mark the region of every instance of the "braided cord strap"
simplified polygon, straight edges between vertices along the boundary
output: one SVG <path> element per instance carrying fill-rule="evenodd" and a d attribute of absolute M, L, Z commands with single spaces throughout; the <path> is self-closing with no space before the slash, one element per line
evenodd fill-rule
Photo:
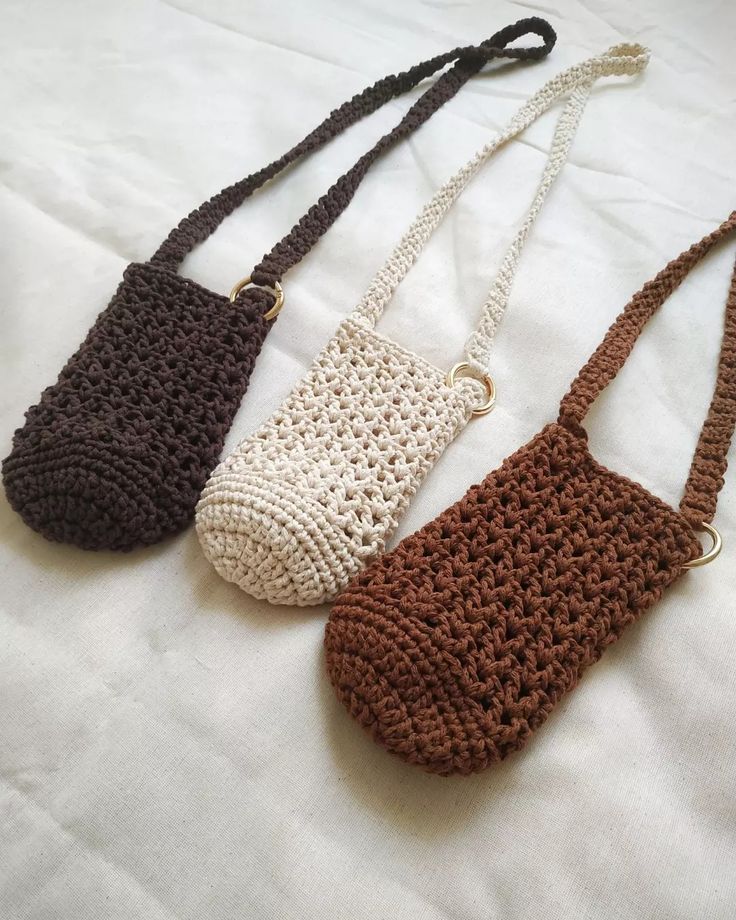
<path fill-rule="evenodd" d="M 575 88 L 558 121 L 543 174 L 532 204 L 522 225 L 507 251 L 482 309 L 480 322 L 465 344 L 466 361 L 479 373 L 483 374 L 489 372 L 490 356 L 495 336 L 509 302 L 513 282 L 520 260 L 523 248 L 533 224 L 540 212 L 548 193 L 567 160 L 572 143 L 586 106 L 592 87 L 592 81 Z"/>
<path fill-rule="evenodd" d="M 341 105 L 299 143 L 272 163 L 223 190 L 194 210 L 175 227 L 150 260 L 176 269 L 192 249 L 211 235 L 228 215 L 234 212 L 249 196 L 295 162 L 316 150 L 357 122 L 451 63 L 456 63 L 412 108 L 397 127 L 383 138 L 302 219 L 252 275 L 254 282 L 270 285 L 306 253 L 348 203 L 370 164 L 383 152 L 409 134 L 455 94 L 467 80 L 480 71 L 487 61 L 497 58 L 524 60 L 540 60 L 550 53 L 556 41 L 555 32 L 546 21 L 536 17 L 530 17 L 509 25 L 478 46 L 460 47 L 422 62 L 402 73 L 385 77 Z M 526 48 L 505 48 L 508 44 L 527 34 L 534 34 L 542 39 L 543 44 Z M 328 221 L 318 219 L 326 208 L 330 216 Z"/>
<path fill-rule="evenodd" d="M 569 428 L 579 431 L 583 420 L 593 402 L 615 377 L 625 362 L 648 321 L 696 265 L 723 239 L 736 230 L 736 210 L 719 227 L 673 260 L 635 295 L 610 327 L 603 340 L 576 378 L 561 403 L 559 420 Z M 726 458 L 736 424 L 736 271 L 735 267 L 726 306 L 725 323 L 714 395 L 708 414 L 701 431 L 680 508 L 692 526 L 697 527 L 712 520 L 727 464 Z"/>
<path fill-rule="evenodd" d="M 522 132 L 563 96 L 572 96 L 560 119 L 545 173 L 527 219 L 511 248 L 485 306 L 478 333 L 469 344 L 469 359 L 478 351 L 487 352 L 495 329 L 506 306 L 510 284 L 524 240 L 554 178 L 564 161 L 591 86 L 598 78 L 611 75 L 635 75 L 645 68 L 649 59 L 649 51 L 639 44 L 621 44 L 558 74 L 527 100 L 501 132 L 483 148 L 437 192 L 416 218 L 387 261 L 376 275 L 354 313 L 372 326 L 377 322 L 398 286 L 447 212 L 482 166 L 499 148 Z"/>
<path fill-rule="evenodd" d="M 715 515 L 718 494 L 724 483 L 724 477 L 727 467 L 727 456 L 736 426 L 736 265 L 734 266 L 726 307 L 723 336 L 714 395 L 701 431 L 680 505 L 681 511 L 694 526 L 698 521 L 709 523 Z"/>

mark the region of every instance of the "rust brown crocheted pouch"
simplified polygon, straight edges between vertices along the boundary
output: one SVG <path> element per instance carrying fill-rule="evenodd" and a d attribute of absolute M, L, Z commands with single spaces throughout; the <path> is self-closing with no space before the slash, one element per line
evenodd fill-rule
<path fill-rule="evenodd" d="M 619 371 L 645 324 L 696 263 L 724 236 L 736 230 L 736 212 L 717 230 L 673 261 L 631 300 L 563 399 L 559 417 L 460 500 L 361 574 L 335 602 L 326 631 L 327 667 L 338 696 L 374 739 L 409 762 L 439 774 L 475 773 L 522 747 L 564 693 L 574 687 L 584 670 L 688 569 L 716 557 L 721 539 L 710 525 L 726 467 L 726 456 L 736 423 L 736 269 L 730 287 L 715 394 L 699 440 L 679 511 L 669 506 L 637 483 L 601 466 L 590 453 L 582 423 L 590 404 Z M 696 533 L 706 529 L 714 544 L 704 556 Z"/>
<path fill-rule="evenodd" d="M 529 17 L 505 28 L 477 47 L 459 48 L 424 62 L 397 76 L 387 76 L 340 107 L 293 149 L 265 168 L 219 193 L 183 220 L 148 262 L 131 264 L 110 303 L 59 376 L 27 413 L 25 425 L 15 433 L 12 451 L 3 464 L 3 479 L 9 502 L 30 526 L 48 538 L 88 548 L 125 550 L 155 542 L 187 525 L 209 472 L 214 467 L 270 325 L 284 301 L 279 281 L 311 248 L 347 206 L 371 164 L 386 150 L 413 132 L 492 59 L 540 60 L 553 49 L 556 34 L 546 21 Z M 227 298 L 177 274 L 182 259 L 255 191 L 286 168 L 368 114 L 454 61 L 454 66 L 438 78 L 398 124 L 335 183 Z M 524 48 L 506 47 L 527 34 L 541 36 L 542 45 Z"/>

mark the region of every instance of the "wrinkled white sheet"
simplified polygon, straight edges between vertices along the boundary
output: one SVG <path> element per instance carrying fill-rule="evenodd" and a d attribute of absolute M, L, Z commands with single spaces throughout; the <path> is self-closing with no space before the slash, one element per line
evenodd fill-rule
<path fill-rule="evenodd" d="M 47 544 L 0 502 L 0 916 L 5 920 L 312 918 L 566 918 L 732 918 L 736 909 L 736 678 L 736 477 L 730 477 L 716 515 L 727 549 L 716 565 L 690 574 L 592 670 L 521 755 L 477 778 L 444 780 L 422 774 L 376 748 L 336 703 L 324 673 L 321 643 L 327 609 L 270 608 L 220 580 L 202 558 L 193 530 L 158 547 L 121 557 Z M 532 13 L 549 16 L 559 33 L 559 46 L 545 63 L 476 79 L 407 144 L 380 161 L 336 226 L 286 282 L 287 308 L 269 337 L 229 440 L 229 447 L 263 421 L 289 391 L 430 193 L 504 122 L 521 100 L 560 68 L 627 38 L 649 43 L 654 57 L 644 77 L 596 88 L 568 165 L 533 232 L 494 355 L 499 408 L 470 425 L 434 470 L 401 527 L 407 534 L 445 507 L 550 419 L 569 381 L 628 297 L 672 256 L 716 225 L 734 207 L 736 9 L 728 0 L 559 0 L 555 4 L 366 0 L 125 2 L 3 0 L 0 32 L 2 361 L 0 441 L 4 455 L 24 410 L 55 377 L 113 291 L 127 262 L 147 257 L 183 214 L 225 184 L 263 165 L 302 137 L 333 106 L 378 77 L 454 45 L 479 41 L 507 22 Z M 591 442 L 598 458 L 676 503 L 712 388 L 725 294 L 735 247 L 727 244 L 703 265 L 652 323 L 624 372 L 590 417 Z M 397 295 L 381 327 L 437 362 L 453 364 L 542 168 L 555 116 L 547 116 L 478 176 Z M 190 276 L 225 292 L 344 169 L 400 117 L 408 102 L 400 99 L 258 195 L 184 266 Z"/>

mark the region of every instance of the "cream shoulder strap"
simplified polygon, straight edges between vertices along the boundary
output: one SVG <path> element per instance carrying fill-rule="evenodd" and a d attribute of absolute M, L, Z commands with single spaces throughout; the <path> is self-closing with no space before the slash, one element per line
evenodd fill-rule
<path fill-rule="evenodd" d="M 370 285 L 355 312 L 372 324 L 377 322 L 395 291 L 448 211 L 474 176 L 498 149 L 521 133 L 565 95 L 570 97 L 559 119 L 544 172 L 528 214 L 508 250 L 483 307 L 479 325 L 465 345 L 466 359 L 479 373 L 487 373 L 489 356 L 494 336 L 509 300 L 511 288 L 524 243 L 550 189 L 566 160 L 593 85 L 601 77 L 616 75 L 635 75 L 644 70 L 649 60 L 649 50 L 638 44 L 618 44 L 599 55 L 571 67 L 552 78 L 523 105 L 504 129 L 438 190 L 416 219 Z"/>

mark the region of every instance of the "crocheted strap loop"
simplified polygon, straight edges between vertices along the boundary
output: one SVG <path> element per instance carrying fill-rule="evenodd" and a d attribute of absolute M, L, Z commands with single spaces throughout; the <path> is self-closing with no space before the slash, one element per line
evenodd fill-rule
<path fill-rule="evenodd" d="M 271 286 L 305 255 L 349 203 L 368 168 L 383 152 L 404 138 L 423 123 L 489 61 L 495 58 L 538 60 L 550 53 L 556 41 L 556 34 L 548 22 L 536 17 L 529 17 L 507 26 L 479 45 L 457 48 L 418 64 L 403 73 L 384 77 L 333 111 L 323 122 L 292 149 L 269 165 L 223 190 L 189 214 L 169 235 L 150 260 L 176 269 L 188 252 L 210 236 L 228 215 L 234 212 L 249 196 L 292 164 L 321 147 L 349 127 L 454 61 L 456 65 L 437 80 L 411 108 L 397 126 L 386 135 L 341 178 L 274 248 L 251 273 L 254 284 Z M 526 35 L 538 35 L 543 44 L 525 48 L 509 48 L 505 46 Z"/>
<path fill-rule="evenodd" d="M 628 357 L 647 322 L 690 272 L 718 242 L 736 230 L 736 210 L 718 228 L 673 260 L 636 294 L 610 327 L 602 342 L 578 375 L 561 403 L 559 421 L 578 433 L 582 433 L 582 422 L 594 400 L 616 376 Z M 701 431 L 679 509 L 695 529 L 712 521 L 727 464 L 727 455 L 736 425 L 736 269 L 735 265 L 726 306 L 724 328 L 713 399 Z"/>
<path fill-rule="evenodd" d="M 483 308 L 479 325 L 466 344 L 466 361 L 479 375 L 488 374 L 489 357 L 495 333 L 508 303 L 512 282 L 524 243 L 552 184 L 565 162 L 593 84 L 601 77 L 615 75 L 634 75 L 646 68 L 650 52 L 639 44 L 620 44 L 597 56 L 571 67 L 557 75 L 527 100 L 504 128 L 440 189 L 415 220 L 386 263 L 378 272 L 354 313 L 372 326 L 377 322 L 398 286 L 447 212 L 482 166 L 499 148 L 522 132 L 562 97 L 570 97 L 559 118 L 544 171 L 527 217 L 508 250 Z"/>

